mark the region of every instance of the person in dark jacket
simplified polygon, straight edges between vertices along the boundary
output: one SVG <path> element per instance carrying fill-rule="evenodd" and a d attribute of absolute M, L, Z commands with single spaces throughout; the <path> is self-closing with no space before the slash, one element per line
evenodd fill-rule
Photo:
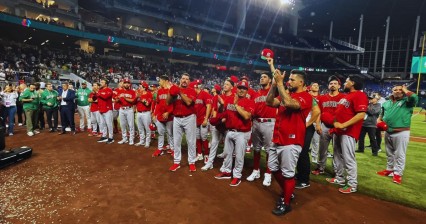
<path fill-rule="evenodd" d="M 75 91 L 68 88 L 69 84 L 66 82 L 62 84 L 62 89 L 59 93 L 57 98 L 60 102 L 60 108 L 61 122 L 62 130 L 59 134 L 61 135 L 66 133 L 65 131 L 66 127 L 70 127 L 71 129 L 72 134 L 75 134 L 75 124 L 74 120 L 75 102 Z"/>
<path fill-rule="evenodd" d="M 377 157 L 379 148 L 377 141 L 375 137 L 377 120 L 381 110 L 381 106 L 378 102 L 378 98 L 373 95 L 369 95 L 369 103 L 367 112 L 365 117 L 364 120 L 359 139 L 358 146 L 358 150 L 355 152 L 362 153 L 363 153 L 365 148 L 365 144 L 364 143 L 366 134 L 368 133 L 372 150 L 372 155 Z"/>

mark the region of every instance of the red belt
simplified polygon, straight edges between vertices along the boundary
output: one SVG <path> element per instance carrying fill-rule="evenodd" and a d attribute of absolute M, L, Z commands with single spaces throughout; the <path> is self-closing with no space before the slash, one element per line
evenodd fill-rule
<path fill-rule="evenodd" d="M 262 123 L 267 122 L 272 122 L 276 120 L 272 118 L 258 118 L 255 120 Z"/>
<path fill-rule="evenodd" d="M 228 129 L 228 131 L 233 132 L 249 132 L 247 131 L 237 129 Z"/>
<path fill-rule="evenodd" d="M 130 109 L 132 107 L 129 106 L 127 107 L 120 107 L 120 109 L 127 110 L 125 109 Z"/>

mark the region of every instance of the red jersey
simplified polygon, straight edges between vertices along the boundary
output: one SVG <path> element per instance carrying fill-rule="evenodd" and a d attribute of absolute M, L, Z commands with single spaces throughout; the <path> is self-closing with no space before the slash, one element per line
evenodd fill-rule
<path fill-rule="evenodd" d="M 116 88 L 115 90 L 114 88 L 113 95 L 114 102 L 113 105 L 113 109 L 115 110 L 119 110 L 121 106 L 120 101 L 118 98 L 119 92 L 123 89 L 121 88 Z"/>
<path fill-rule="evenodd" d="M 364 92 L 359 91 L 355 91 L 349 93 L 343 98 L 339 101 L 335 116 L 336 122 L 343 123 L 349 120 L 353 117 L 360 112 L 366 112 L 368 107 L 369 102 L 367 96 Z M 358 140 L 362 126 L 364 120 L 360 120 L 355 124 L 344 129 L 337 129 L 335 134 L 342 135 L 347 135 L 352 137 Z"/>
<path fill-rule="evenodd" d="M 154 112 L 154 115 L 158 121 L 162 122 L 166 122 L 174 120 L 173 119 L 172 113 L 173 111 L 173 105 L 167 105 L 167 99 L 169 91 L 169 89 L 168 89 L 160 88 L 162 89 L 158 89 L 157 95 Z M 169 113 L 168 119 L 167 120 L 163 119 L 163 117 L 162 115 L 167 112 Z"/>
<path fill-rule="evenodd" d="M 291 93 L 291 97 L 299 102 L 300 106 L 298 110 L 289 109 L 280 104 L 277 115 L 273 135 L 273 140 L 272 140 L 275 144 L 283 146 L 288 145 L 299 145 L 302 147 L 304 146 L 304 142 L 306 130 L 306 118 L 312 109 L 313 99 L 311 95 L 305 91 L 298 93 Z M 280 97 L 277 98 L 281 101 Z"/>
<path fill-rule="evenodd" d="M 226 109 L 226 124 L 225 124 L 227 129 L 235 129 L 241 132 L 246 132 L 250 131 L 252 126 L 252 122 L 251 119 L 247 120 L 245 120 L 241 117 L 233 103 L 228 103 Z M 242 98 L 238 101 L 237 105 L 240 106 L 246 111 L 252 114 L 253 115 L 254 114 L 255 106 L 254 101 L 250 99 L 246 98 Z"/>
<path fill-rule="evenodd" d="M 254 90 L 250 88 L 249 88 L 247 93 L 246 98 L 253 100 L 257 97 L 257 92 Z"/>
<path fill-rule="evenodd" d="M 197 119 L 197 126 L 200 126 L 203 122 L 206 117 L 207 111 L 207 105 L 211 105 L 212 103 L 212 99 L 211 95 L 204 91 L 200 91 L 200 93 L 196 95 L 195 104 L 195 108 Z"/>
<path fill-rule="evenodd" d="M 99 111 L 99 109 L 98 102 L 93 102 L 96 101 L 97 101 L 97 97 L 95 92 L 91 92 L 89 95 L 89 99 L 90 97 L 93 101 L 90 105 L 90 112 L 94 112 Z"/>
<path fill-rule="evenodd" d="M 266 98 L 268 93 L 270 89 L 269 88 L 267 89 L 261 89 L 257 92 L 257 96 L 254 98 L 255 106 L 255 110 L 253 118 L 275 118 L 277 113 L 277 108 L 271 107 L 266 105 Z"/>
<path fill-rule="evenodd" d="M 112 102 L 113 92 L 110 88 L 106 87 L 103 87 L 105 88 L 102 88 L 98 91 L 97 95 L 99 110 L 100 113 L 105 113 L 111 110 L 112 110 Z"/>
<path fill-rule="evenodd" d="M 134 103 L 135 102 L 129 102 L 124 98 L 128 98 L 135 99 L 136 97 L 136 92 L 132 89 L 128 89 L 122 88 L 117 91 L 117 102 L 119 102 L 121 108 L 122 107 L 132 107 Z"/>
<path fill-rule="evenodd" d="M 321 112 L 321 113 L 328 112 L 334 115 L 339 101 L 345 96 L 344 94 L 340 93 L 335 96 L 329 96 L 331 95 L 327 93 L 327 94 L 322 95 L 317 98 L 319 100 L 318 104 L 320 108 Z"/>
<path fill-rule="evenodd" d="M 216 96 L 212 96 L 212 111 L 216 111 L 217 113 L 219 105 L 219 101 L 218 99 L 219 95 L 214 95 Z"/>
<path fill-rule="evenodd" d="M 194 89 L 190 88 L 180 88 L 180 92 L 182 93 L 178 95 L 176 100 L 174 103 L 174 115 L 180 117 L 188 116 L 194 114 L 195 114 L 195 105 L 196 93 Z M 181 94 L 186 95 L 188 97 L 193 101 L 189 106 L 184 103 L 181 97 Z"/>
<path fill-rule="evenodd" d="M 150 111 L 151 109 L 151 104 L 153 100 L 153 96 L 152 96 L 151 92 L 148 91 L 147 90 L 145 94 L 142 94 L 142 91 L 138 91 L 140 95 L 136 100 L 136 106 L 137 112 L 143 112 Z M 145 102 L 147 103 L 144 103 Z"/>
<path fill-rule="evenodd" d="M 235 94 L 233 93 L 228 96 L 226 95 L 220 95 L 220 96 L 223 100 L 224 101 L 224 105 L 223 106 L 224 110 L 226 109 L 228 104 L 233 104 L 234 102 Z"/>

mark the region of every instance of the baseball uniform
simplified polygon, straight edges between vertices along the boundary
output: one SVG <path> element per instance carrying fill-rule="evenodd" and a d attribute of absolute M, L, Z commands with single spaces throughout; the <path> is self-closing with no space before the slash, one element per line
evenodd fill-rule
<path fill-rule="evenodd" d="M 102 134 L 101 138 L 102 142 L 107 142 L 103 140 L 105 140 L 108 135 L 108 137 L 107 141 L 109 139 L 113 141 L 113 116 L 112 112 L 113 108 L 112 102 L 113 92 L 109 87 L 103 87 L 98 91 L 97 95 L 100 117 L 101 124 L 100 126 L 100 130 Z"/>
<path fill-rule="evenodd" d="M 135 118 L 134 113 L 133 106 L 133 102 L 136 97 L 136 94 L 134 90 L 129 88 L 130 89 L 123 88 L 117 91 L 117 99 L 120 105 L 119 111 L 120 125 L 121 130 L 122 134 L 122 140 L 117 143 L 119 144 L 123 144 L 129 142 L 129 146 L 134 144 L 134 137 L 135 133 L 134 126 L 135 125 L 134 118 Z M 127 137 L 127 132 L 129 132 L 129 140 Z M 127 101 L 128 98 L 132 102 Z M 129 129 L 126 128 L 128 127 Z"/>
<path fill-rule="evenodd" d="M 149 126 L 151 123 L 151 111 L 150 113 L 151 105 L 153 98 L 151 92 L 147 91 L 143 92 L 142 90 L 138 90 L 138 94 L 136 94 L 140 96 L 136 99 L 136 106 L 137 114 L 136 116 L 137 122 L 138 131 L 139 129 L 140 142 L 135 145 L 143 145 L 147 148 L 149 147 L 151 139 Z"/>

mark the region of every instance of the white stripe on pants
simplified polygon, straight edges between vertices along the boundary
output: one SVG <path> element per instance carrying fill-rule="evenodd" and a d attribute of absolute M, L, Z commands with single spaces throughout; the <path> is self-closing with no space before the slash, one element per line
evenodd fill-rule
<path fill-rule="evenodd" d="M 92 131 L 94 132 L 98 132 L 98 130 L 97 126 L 99 125 L 99 129 L 101 129 L 100 126 L 101 121 L 100 119 L 100 115 L 99 111 L 94 111 L 96 112 L 91 112 L 91 116 L 90 116 Z"/>
<path fill-rule="evenodd" d="M 315 131 L 311 141 L 311 157 L 314 157 L 318 159 L 319 149 L 319 143 L 320 135 Z M 313 123 L 314 127 L 316 127 L 316 123 Z"/>
<path fill-rule="evenodd" d="M 173 129 L 174 151 L 174 163 L 179 164 L 181 160 L 181 145 L 182 141 L 183 133 L 185 133 L 188 147 L 188 160 L 189 164 L 194 164 L 196 160 L 196 133 L 195 135 L 196 127 L 196 116 L 193 114 L 186 117 L 174 117 L 173 124 Z"/>
<path fill-rule="evenodd" d="M 403 131 L 395 133 L 390 134 L 385 131 L 385 144 L 387 156 L 387 170 L 393 170 L 395 174 L 402 176 L 405 167 L 406 153 L 407 148 L 409 140 L 410 131 L 406 130 L 408 131 Z"/>
<path fill-rule="evenodd" d="M 334 135 L 334 155 L 333 160 L 335 167 L 336 176 L 335 177 L 337 180 L 342 182 L 345 181 L 344 173 L 346 169 L 347 175 L 348 185 L 356 188 L 358 184 L 357 179 L 357 164 L 355 154 L 356 141 L 353 137 L 346 135 Z"/>
<path fill-rule="evenodd" d="M 173 130 L 173 121 L 169 121 L 165 123 L 156 120 L 156 124 L 158 135 L 158 149 L 162 150 L 164 146 L 165 136 L 166 132 L 167 134 L 168 143 L 171 149 L 174 149 Z"/>
<path fill-rule="evenodd" d="M 84 121 L 85 119 L 83 118 L 86 118 L 86 121 L 88 129 L 92 129 L 91 124 L 90 108 L 89 104 L 88 106 L 77 106 L 77 108 L 80 120 L 80 129 L 83 130 L 84 130 L 85 125 Z"/>
<path fill-rule="evenodd" d="M 120 126 L 122 133 L 122 139 L 127 139 L 127 127 L 129 127 L 129 135 L 130 133 L 129 139 L 131 142 L 134 141 L 134 131 L 135 133 L 134 126 L 135 122 L 134 121 L 134 113 L 133 108 L 128 108 L 126 109 L 121 109 L 119 110 Z"/>
<path fill-rule="evenodd" d="M 294 177 L 298 159 L 303 147 L 299 145 L 292 145 L 280 146 L 273 143 L 268 153 L 269 157 L 268 162 L 268 168 L 273 172 L 281 170 L 282 174 L 285 178 L 290 178 Z"/>
<path fill-rule="evenodd" d="M 151 122 L 151 115 L 150 111 L 146 111 L 144 112 L 137 112 L 136 118 L 138 130 L 139 131 L 140 143 L 148 145 L 150 144 L 151 137 L 150 136 L 150 131 L 149 126 Z"/>
<path fill-rule="evenodd" d="M 210 151 L 208 160 L 208 164 L 213 164 L 214 160 L 216 156 L 217 150 L 220 142 L 224 137 L 224 133 L 218 131 L 215 126 L 211 125 L 210 127 L 211 133 L 211 138 Z"/>
<path fill-rule="evenodd" d="M 234 168 L 232 171 L 233 178 L 241 178 L 242 174 L 241 173 L 243 169 L 244 164 L 244 160 L 245 150 L 247 144 L 247 140 L 246 138 L 247 132 L 228 131 L 225 138 L 224 149 L 226 155 L 221 168 L 220 169 L 221 172 L 231 173 L 233 157 L 233 153 L 235 152 L 235 163 Z"/>
<path fill-rule="evenodd" d="M 108 134 L 108 138 L 113 139 L 113 120 L 112 111 L 110 110 L 104 113 L 100 113 L 101 116 L 100 117 L 101 122 L 100 123 L 100 129 L 102 133 L 102 137 L 107 137 L 107 132 Z"/>

